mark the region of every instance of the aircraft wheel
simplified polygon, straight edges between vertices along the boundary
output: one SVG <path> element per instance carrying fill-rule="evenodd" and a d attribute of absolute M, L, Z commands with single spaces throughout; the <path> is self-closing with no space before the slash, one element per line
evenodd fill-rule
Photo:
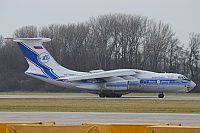
<path fill-rule="evenodd" d="M 101 98 L 105 98 L 106 96 L 106 94 L 104 93 L 100 93 L 99 96 Z"/>
<path fill-rule="evenodd" d="M 121 98 L 123 96 L 119 94 L 117 96 L 116 94 L 116 98 Z"/>
<path fill-rule="evenodd" d="M 164 94 L 162 93 L 157 96 L 160 98 L 164 98 Z"/>
<path fill-rule="evenodd" d="M 106 96 L 106 97 L 115 98 L 116 96 L 116 94 L 115 93 L 111 93 L 107 95 Z"/>

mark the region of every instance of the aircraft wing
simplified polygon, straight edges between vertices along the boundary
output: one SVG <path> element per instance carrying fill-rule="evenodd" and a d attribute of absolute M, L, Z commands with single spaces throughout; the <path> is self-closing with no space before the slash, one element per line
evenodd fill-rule
<path fill-rule="evenodd" d="M 78 76 L 72 77 L 67 79 L 67 81 L 71 81 L 86 80 L 90 79 L 105 78 L 114 77 L 123 76 L 134 75 L 136 74 L 133 69 L 118 69 L 118 70 L 102 71 L 103 72 L 94 73 L 90 73 Z"/>

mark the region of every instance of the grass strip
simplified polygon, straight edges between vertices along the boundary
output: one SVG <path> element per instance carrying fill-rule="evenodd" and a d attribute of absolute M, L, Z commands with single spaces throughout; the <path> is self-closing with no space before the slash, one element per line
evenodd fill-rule
<path fill-rule="evenodd" d="M 34 111 L 61 112 L 127 112 L 134 113 L 138 112 L 143 113 L 200 113 L 200 101 L 198 100 L 157 100 L 151 99 L 153 100 L 127 99 L 46 99 L 17 99 L 13 98 L 9 99 L 5 98 L 7 99 L 0 99 L 0 111 L 17 111 L 30 112 Z"/>

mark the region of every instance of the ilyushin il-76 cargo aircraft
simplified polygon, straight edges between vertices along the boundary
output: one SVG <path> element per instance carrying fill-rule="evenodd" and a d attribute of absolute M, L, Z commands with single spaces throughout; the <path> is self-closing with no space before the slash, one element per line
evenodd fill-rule
<path fill-rule="evenodd" d="M 72 89 L 76 89 L 83 90 L 90 93 L 97 94 L 101 97 L 122 97 L 122 95 L 127 94 L 133 92 L 150 92 L 159 93 L 158 97 L 163 98 L 165 92 L 188 92 L 193 89 L 196 85 L 195 83 L 187 78 L 183 75 L 174 73 L 158 73 L 154 72 L 135 69 L 119 69 L 106 71 L 102 70 L 93 70 L 89 72 L 81 72 L 72 70 L 65 68 L 58 64 L 45 48 L 42 44 L 44 42 L 48 42 L 52 40 L 48 38 L 17 38 L 12 40 L 17 42 L 19 46 L 25 57 L 25 58 L 29 65 L 29 67 L 25 74 L 43 81 L 56 85 Z"/>

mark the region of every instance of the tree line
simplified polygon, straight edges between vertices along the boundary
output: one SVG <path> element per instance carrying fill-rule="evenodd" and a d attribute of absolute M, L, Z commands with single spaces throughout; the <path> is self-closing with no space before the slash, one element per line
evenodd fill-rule
<path fill-rule="evenodd" d="M 100 69 L 107 70 L 123 68 L 130 68 L 154 71 L 155 72 L 166 72 L 183 74 L 195 81 L 196 81 L 197 85 L 195 92 L 200 92 L 200 89 L 198 85 L 199 79 L 199 59 L 200 37 L 200 33 L 190 33 L 189 36 L 190 42 L 184 46 L 176 36 L 170 25 L 162 22 L 156 22 L 153 20 L 139 15 L 121 14 L 109 14 L 91 18 L 86 22 L 81 23 L 59 24 L 53 24 L 39 28 L 35 26 L 25 26 L 15 30 L 13 34 L 14 38 L 31 37 L 44 37 L 51 38 L 52 42 L 44 43 L 45 47 L 56 60 L 61 65 L 70 69 L 81 71 L 86 71 Z M 25 60 L 17 44 L 11 41 L 2 41 L 4 36 L 0 36 L 1 43 L 0 48 L 0 91 L 16 91 L 20 90 L 27 91 L 74 91 L 72 90 L 66 90 L 62 88 L 47 84 L 24 75 L 23 72 L 27 69 L 28 65 Z"/>

